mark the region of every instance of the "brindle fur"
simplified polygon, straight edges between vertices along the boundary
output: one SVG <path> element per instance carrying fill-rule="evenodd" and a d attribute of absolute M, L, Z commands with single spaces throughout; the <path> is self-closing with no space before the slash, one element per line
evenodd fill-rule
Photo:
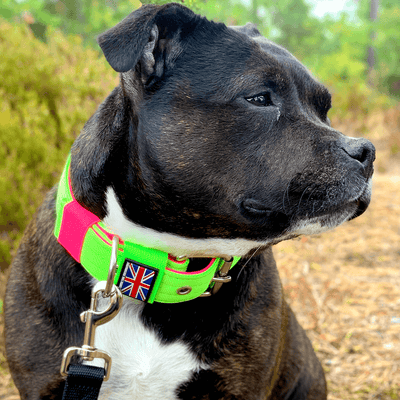
<path fill-rule="evenodd" d="M 210 369 L 200 371 L 178 389 L 177 396 L 182 399 L 270 399 L 326 399 L 326 385 L 323 371 L 308 339 L 285 301 L 270 245 L 294 235 L 291 230 L 296 223 L 318 217 L 321 225 L 330 225 L 333 214 L 346 213 L 355 217 L 364 211 L 370 200 L 363 189 L 372 174 L 373 146 L 366 140 L 351 141 L 330 127 L 327 113 L 330 107 L 330 95 L 289 52 L 263 38 L 252 24 L 234 29 L 208 21 L 177 3 L 163 6 L 143 6 L 98 39 L 110 66 L 121 73 L 121 82 L 88 121 L 72 148 L 71 177 L 74 194 L 81 204 L 101 218 L 107 216 L 106 189 L 112 186 L 127 219 L 154 230 L 192 238 L 241 238 L 255 241 L 254 249 L 232 270 L 232 282 L 224 285 L 217 295 L 179 304 L 145 304 L 141 318 L 144 324 L 158 333 L 164 343 L 171 343 L 179 339 L 188 344 L 199 359 L 210 365 Z M 91 278 L 56 241 L 54 234 L 56 188 L 52 188 L 27 229 L 11 269 L 5 303 L 7 357 L 13 377 L 23 399 L 60 399 L 64 384 L 59 372 L 62 353 L 67 347 L 82 344 L 84 327 L 78 315 L 89 307 Z M 246 99 L 263 91 L 270 93 L 274 107 L 254 107 Z"/>

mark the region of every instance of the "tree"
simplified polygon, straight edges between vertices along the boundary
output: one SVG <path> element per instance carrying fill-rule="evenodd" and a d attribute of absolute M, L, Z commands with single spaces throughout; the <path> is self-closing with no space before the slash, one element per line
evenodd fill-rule
<path fill-rule="evenodd" d="M 375 30 L 372 30 L 370 36 L 371 43 L 370 44 L 368 48 L 368 57 L 367 55 L 368 71 L 369 82 L 372 86 L 373 84 L 373 72 L 375 65 L 375 59 L 374 42 L 376 37 L 376 33 Z M 378 15 L 379 0 L 371 0 L 370 7 L 370 20 L 373 25 L 377 19 Z"/>

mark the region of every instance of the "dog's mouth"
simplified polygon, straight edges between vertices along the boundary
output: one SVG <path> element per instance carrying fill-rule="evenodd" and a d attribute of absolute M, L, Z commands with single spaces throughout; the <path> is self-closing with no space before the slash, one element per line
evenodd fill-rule
<path fill-rule="evenodd" d="M 364 191 L 358 199 L 354 202 L 357 208 L 356 209 L 352 216 L 348 219 L 349 221 L 358 217 L 364 213 L 368 207 L 370 203 L 371 199 L 371 182 L 370 180 Z"/>
<path fill-rule="evenodd" d="M 371 200 L 372 186 L 372 181 L 370 178 L 366 183 L 364 188 L 361 194 L 356 199 L 351 201 L 336 209 L 331 210 L 323 215 L 315 218 L 315 221 L 319 221 L 321 225 L 328 229 L 331 229 L 347 221 L 353 220 L 363 214 L 367 209 L 369 205 Z"/>
<path fill-rule="evenodd" d="M 372 186 L 372 181 L 370 178 L 366 183 L 364 188 L 360 195 L 356 199 L 343 204 L 342 206 L 324 212 L 324 215 L 321 215 L 322 221 L 327 220 L 326 225 L 330 225 L 332 228 L 339 225 L 344 222 L 352 220 L 362 215 L 367 209 L 369 205 L 371 200 Z M 337 223 L 334 223 L 336 219 Z"/>
<path fill-rule="evenodd" d="M 333 205 L 322 208 L 316 212 L 310 207 L 310 212 L 302 215 L 292 215 L 272 210 L 261 202 L 252 198 L 245 199 L 242 203 L 242 215 L 246 217 L 253 225 L 254 229 L 267 226 L 269 230 L 278 234 L 277 238 L 280 242 L 283 236 L 285 238 L 305 234 L 310 234 L 323 232 L 334 228 L 345 222 L 356 218 L 363 214 L 369 206 L 371 198 L 372 184 L 370 178 L 361 189 L 361 193 L 355 198 Z"/>

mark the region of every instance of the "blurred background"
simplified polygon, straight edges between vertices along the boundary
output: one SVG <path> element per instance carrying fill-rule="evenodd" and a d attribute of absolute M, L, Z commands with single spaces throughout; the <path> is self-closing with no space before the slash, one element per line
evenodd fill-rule
<path fill-rule="evenodd" d="M 180 0 L 187 6 L 211 19 L 231 25 L 242 25 L 249 21 L 256 23 L 262 34 L 290 50 L 333 93 L 333 107 L 329 114 L 333 126 L 349 136 L 365 136 L 377 146 L 373 201 L 366 214 L 333 232 L 279 244 L 275 252 L 287 297 L 310 338 L 327 374 L 331 399 L 400 399 L 400 204 L 399 200 L 400 180 L 400 1 L 393 0 Z M 95 40 L 97 35 L 115 24 L 143 3 L 163 4 L 167 1 L 111 0 L 0 0 L 0 297 L 3 299 L 8 268 L 21 239 L 23 231 L 48 189 L 56 183 L 72 143 L 89 117 L 118 82 L 118 76 L 103 59 Z M 3 349 L 0 342 L 0 399 L 18 399 L 7 369 Z"/>

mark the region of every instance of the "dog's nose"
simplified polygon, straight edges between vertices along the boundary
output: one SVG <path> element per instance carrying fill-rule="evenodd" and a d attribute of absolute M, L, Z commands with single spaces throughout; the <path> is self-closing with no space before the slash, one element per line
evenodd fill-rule
<path fill-rule="evenodd" d="M 362 138 L 352 138 L 346 137 L 341 147 L 351 158 L 357 160 L 362 165 L 363 169 L 363 174 L 366 178 L 370 178 L 373 172 L 373 163 L 375 159 L 375 148 L 373 144 L 369 140 Z"/>

